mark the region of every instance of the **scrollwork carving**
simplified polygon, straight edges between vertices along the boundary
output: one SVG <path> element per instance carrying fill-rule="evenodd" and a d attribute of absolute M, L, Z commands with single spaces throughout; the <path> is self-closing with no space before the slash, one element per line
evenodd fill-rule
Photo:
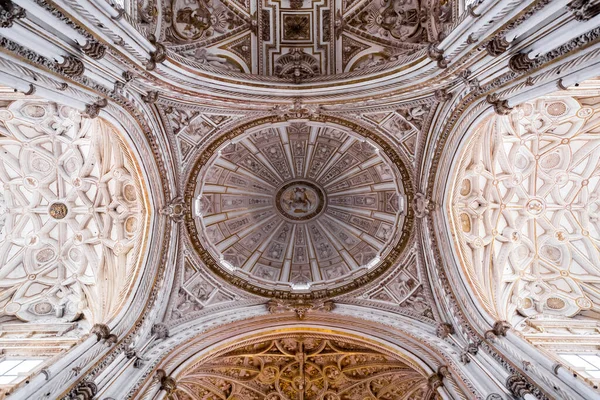
<path fill-rule="evenodd" d="M 581 21 L 587 21 L 600 14 L 600 3 L 596 1 L 592 0 L 574 0 L 566 5 L 568 10 L 572 12 L 576 20 Z"/>
<path fill-rule="evenodd" d="M 56 64 L 58 69 L 66 75 L 72 77 L 79 77 L 83 75 L 85 68 L 83 62 L 79 59 L 73 56 L 63 56 L 63 61 Z"/>
<path fill-rule="evenodd" d="M 507 379 L 505 384 L 507 388 L 513 396 L 520 398 L 524 398 L 525 394 L 531 394 L 531 386 L 524 378 L 524 377 L 518 374 L 511 374 Z"/>
<path fill-rule="evenodd" d="M 88 40 L 82 47 L 81 45 L 81 50 L 87 55 L 93 59 L 98 60 L 104 57 L 106 51 L 106 47 L 97 41 L 93 40 Z"/>
<path fill-rule="evenodd" d="M 493 106 L 495 112 L 500 115 L 507 115 L 511 112 L 513 108 L 508 105 L 508 101 L 500 99 L 499 95 L 494 93 L 487 96 L 486 98 L 487 102 Z"/>
<path fill-rule="evenodd" d="M 493 38 L 486 46 L 486 50 L 488 54 L 494 57 L 498 56 L 503 53 L 509 48 L 510 44 L 503 35 L 498 35 Z"/>
<path fill-rule="evenodd" d="M 307 302 L 288 302 L 276 300 L 271 300 L 266 305 L 269 312 L 273 314 L 288 311 L 293 311 L 299 320 L 304 320 L 309 312 L 314 311 L 322 311 L 331 312 L 335 307 L 335 303 L 332 301 L 327 301 L 317 302 L 313 301 Z"/>

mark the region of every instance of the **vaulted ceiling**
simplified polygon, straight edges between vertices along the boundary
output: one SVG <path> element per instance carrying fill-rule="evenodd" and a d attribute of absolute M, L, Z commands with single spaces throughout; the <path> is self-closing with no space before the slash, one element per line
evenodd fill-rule
<path fill-rule="evenodd" d="M 522 103 L 510 115 L 490 117 L 476 128 L 473 138 L 465 146 L 452 191 L 452 219 L 457 240 L 457 250 L 471 283 L 489 312 L 516 325 L 524 318 L 549 320 L 571 317 L 596 319 L 600 310 L 600 232 L 598 222 L 600 206 L 600 180 L 598 165 L 600 154 L 598 98 L 561 93 Z"/>
<path fill-rule="evenodd" d="M 101 120 L 91 120 L 72 108 L 41 100 L 5 102 L 0 114 L 0 179 L 3 189 L 0 200 L 0 308 L 3 314 L 17 317 L 23 321 L 48 324 L 74 321 L 83 316 L 89 325 L 110 320 L 121 309 L 136 278 L 144 251 L 149 213 L 144 185 L 140 178 L 138 166 L 123 138 L 111 125 Z"/>
<path fill-rule="evenodd" d="M 400 238 L 409 236 L 404 230 L 404 220 L 408 215 L 406 195 L 399 169 L 405 170 L 403 165 L 396 166 L 374 142 L 345 128 L 311 122 L 293 122 L 278 126 L 258 127 L 244 133 L 232 143 L 222 147 L 200 171 L 194 193 L 195 222 L 190 225 L 194 234 L 200 236 L 201 252 L 208 251 L 215 260 L 217 267 L 229 272 L 247 276 L 250 281 L 266 290 L 300 291 L 305 292 L 332 290 L 337 286 L 346 285 L 369 271 L 376 270 L 392 250 L 397 252 L 403 248 Z"/>
<path fill-rule="evenodd" d="M 433 1 L 419 0 L 376 2 L 369 1 L 299 0 L 268 1 L 240 0 L 196 0 L 192 1 L 172 0 L 163 13 L 163 35 L 168 48 L 201 68 L 218 69 L 279 78 L 298 82 L 315 76 L 337 74 L 393 63 L 397 64 L 410 61 L 411 56 L 426 49 L 428 43 L 438 40 L 437 35 L 442 24 L 449 21 L 450 10 Z"/>
<path fill-rule="evenodd" d="M 422 399 L 433 400 L 441 398 L 428 385 L 427 377 L 414 363 L 397 355 L 348 338 L 318 333 L 289 333 L 239 344 L 234 347 L 197 360 L 178 377 L 177 388 L 170 397 L 175 400 L 215 400 L 219 399 L 254 400 L 290 400 L 294 399 L 315 400 L 415 400 Z"/>
<path fill-rule="evenodd" d="M 0 85 L 0 129 L 0 364 L 7 357 L 49 357 L 12 393 L 24 398 L 117 399 L 168 397 L 179 400 L 344 400 L 556 398 L 593 399 L 596 390 L 554 365 L 560 351 L 596 352 L 600 342 L 600 181 L 598 177 L 600 85 L 593 77 L 600 62 L 600 9 L 596 1 L 476 0 L 139 0 L 15 0 L 0 2 Z M 529 343 L 557 352 L 549 357 Z"/>

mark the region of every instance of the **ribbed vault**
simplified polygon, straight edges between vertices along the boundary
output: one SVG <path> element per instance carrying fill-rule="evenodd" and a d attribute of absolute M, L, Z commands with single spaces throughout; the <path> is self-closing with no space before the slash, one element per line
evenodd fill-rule
<path fill-rule="evenodd" d="M 0 308 L 6 315 L 13 315 L 24 321 L 50 323 L 71 322 L 83 315 L 90 324 L 107 321 L 118 312 L 125 301 L 137 275 L 145 241 L 145 233 L 149 215 L 145 198 L 145 190 L 136 164 L 127 145 L 113 126 L 104 121 L 88 119 L 72 108 L 45 101 L 16 101 L 0 110 L 0 180 L 4 189 L 0 197 Z"/>
<path fill-rule="evenodd" d="M 403 179 L 400 173 L 402 166 L 394 165 L 383 150 L 367 138 L 347 129 L 313 122 L 288 122 L 278 126 L 250 129 L 219 150 L 201 170 L 196 181 L 190 183 L 194 189 L 194 235 L 198 234 L 201 255 L 208 251 L 217 268 L 269 291 L 275 289 L 300 292 L 329 289 L 362 277 L 383 264 L 389 265 L 394 261 L 385 259 L 392 253 L 397 257 L 400 238 L 407 235 L 403 228 L 407 212 L 407 203 Z"/>
<path fill-rule="evenodd" d="M 600 145 L 597 97 L 577 98 L 566 95 L 545 97 L 522 104 L 508 116 L 493 116 L 476 127 L 473 136 L 464 147 L 451 194 L 450 207 L 457 248 L 465 274 L 489 313 L 500 319 L 518 322 L 517 316 L 543 319 L 581 316 L 596 317 L 600 307 L 600 226 L 597 219 L 600 206 L 600 178 L 598 163 Z"/>

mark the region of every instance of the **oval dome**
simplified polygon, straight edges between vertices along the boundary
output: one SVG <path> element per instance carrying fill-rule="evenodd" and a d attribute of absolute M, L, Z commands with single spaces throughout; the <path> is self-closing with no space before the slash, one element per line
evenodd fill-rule
<path fill-rule="evenodd" d="M 194 180 L 192 237 L 197 237 L 202 258 L 227 275 L 238 277 L 258 291 L 308 293 L 342 287 L 360 277 L 365 283 L 372 271 L 379 270 L 387 255 L 393 252 L 397 257 L 400 239 L 403 235 L 407 200 L 399 169 L 374 142 L 356 133 L 333 125 L 306 121 L 264 125 L 247 131 L 219 149 L 199 170 Z"/>

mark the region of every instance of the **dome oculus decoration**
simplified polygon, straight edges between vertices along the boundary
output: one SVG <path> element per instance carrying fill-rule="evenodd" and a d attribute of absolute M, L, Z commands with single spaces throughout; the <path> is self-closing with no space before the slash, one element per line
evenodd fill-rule
<path fill-rule="evenodd" d="M 309 293 L 345 286 L 360 276 L 365 283 L 369 273 L 378 268 L 389 253 L 399 254 L 397 248 L 404 233 L 406 195 L 398 167 L 368 139 L 346 129 L 314 122 L 288 122 L 248 130 L 220 149 L 201 168 L 193 185 L 192 235 L 197 237 L 203 260 L 213 264 L 219 272 L 240 278 L 259 292 L 284 292 Z"/>

